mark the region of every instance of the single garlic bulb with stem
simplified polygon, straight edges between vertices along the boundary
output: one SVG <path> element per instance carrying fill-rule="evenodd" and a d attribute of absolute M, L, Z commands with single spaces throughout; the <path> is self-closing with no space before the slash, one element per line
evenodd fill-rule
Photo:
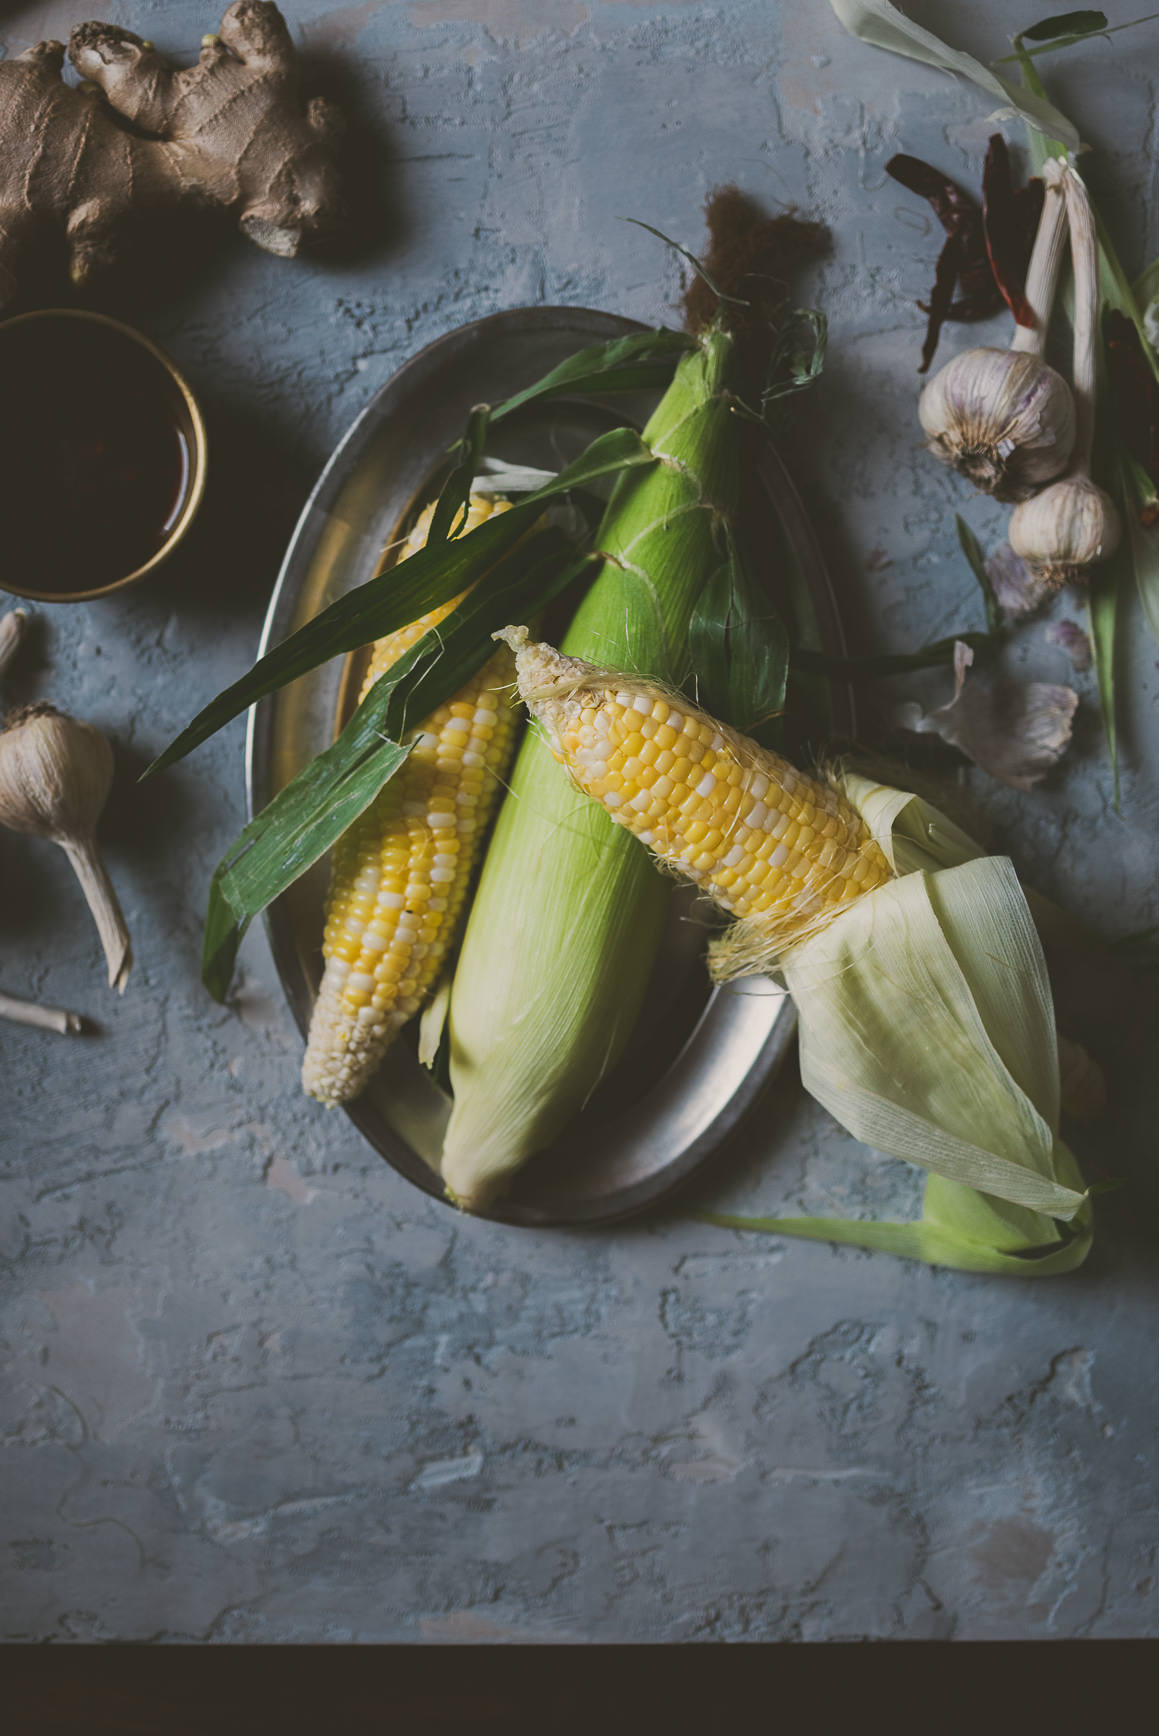
<path fill-rule="evenodd" d="M 1076 413 L 1076 440 L 1068 475 L 1017 506 L 1007 533 L 1011 548 L 1029 565 L 1051 591 L 1084 577 L 1088 567 L 1114 554 L 1121 537 L 1121 520 L 1112 498 L 1091 479 L 1091 464 L 1095 426 L 1099 283 L 1098 241 L 1094 215 L 1086 188 L 1075 170 L 1067 167 L 1064 178 L 1069 223 L 1074 284 L 1074 329 L 1073 382 Z"/>
<path fill-rule="evenodd" d="M 95 842 L 95 830 L 113 778 L 113 753 L 107 738 L 97 729 L 41 702 L 13 715 L 0 737 L 0 822 L 15 831 L 51 839 L 65 851 L 81 884 L 98 930 L 107 959 L 109 984 L 123 994 L 130 971 L 133 955 L 127 926 Z"/>
<path fill-rule="evenodd" d="M 1067 210 L 1062 184 L 1062 165 L 1051 158 L 1043 168 L 1044 200 L 1027 275 L 1025 296 L 1033 317 L 1033 326 L 1017 325 L 1009 349 L 980 347 L 967 350 L 947 363 L 922 391 L 917 412 L 933 453 L 987 492 L 1005 500 L 1019 500 L 1066 469 L 1075 438 L 1075 406 L 1067 382 L 1042 359 L 1065 240 Z"/>

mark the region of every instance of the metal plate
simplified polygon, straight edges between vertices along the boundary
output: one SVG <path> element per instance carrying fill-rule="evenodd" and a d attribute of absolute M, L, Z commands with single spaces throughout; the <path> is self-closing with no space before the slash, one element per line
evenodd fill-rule
<path fill-rule="evenodd" d="M 789 1046 L 795 1022 L 790 1002 L 765 979 L 751 979 L 711 991 L 703 969 L 704 915 L 679 891 L 636 1034 L 621 1062 L 558 1141 L 524 1168 L 508 1196 L 489 1215 L 508 1223 L 539 1226 L 607 1222 L 639 1211 L 685 1179 L 729 1135 L 766 1085 Z M 262 636 L 262 653 L 372 574 L 385 547 L 431 494 L 434 477 L 474 403 L 499 401 L 531 383 L 580 347 L 640 329 L 635 323 L 589 309 L 533 307 L 506 312 L 459 328 L 418 354 L 380 389 L 337 447 L 302 512 L 275 588 Z M 437 1162 L 450 1104 L 417 1061 L 413 1023 L 389 1051 L 371 1087 L 345 1111 L 382 1156 L 416 1186 L 441 1199 Z M 339 659 L 259 703 L 251 714 L 247 744 L 247 780 L 251 816 L 334 736 L 344 688 L 344 664 Z M 557 469 L 607 426 L 644 420 L 654 399 L 641 396 L 533 405 L 497 430 L 492 449 L 512 462 Z M 298 1025 L 305 1034 L 321 972 L 321 940 L 327 867 L 320 863 L 270 908 L 266 921 L 276 967 Z M 822 647 L 838 654 L 845 649 L 825 566 L 791 481 L 770 447 L 761 478 L 783 525 Z M 850 726 L 848 698 L 839 692 L 837 728 Z"/>

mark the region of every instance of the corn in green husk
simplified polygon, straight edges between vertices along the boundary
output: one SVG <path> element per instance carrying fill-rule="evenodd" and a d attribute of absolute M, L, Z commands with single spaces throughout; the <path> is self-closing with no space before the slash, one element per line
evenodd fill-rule
<path fill-rule="evenodd" d="M 468 1209 L 483 1209 L 502 1191 L 517 1168 L 565 1127 L 619 1056 L 636 1020 L 658 944 L 670 890 L 639 845 L 571 787 L 534 731 L 527 734 L 484 863 L 452 987 L 448 1020 L 450 1080 L 454 1099 L 441 1165 L 449 1196 Z M 736 511 L 745 427 L 724 396 L 734 340 L 714 327 L 682 361 L 643 434 L 658 463 L 619 478 L 596 541 L 606 557 L 563 642 L 566 651 L 624 669 L 643 671 L 676 682 L 684 675 L 690 615 L 707 578 L 720 564 L 719 524 Z"/>

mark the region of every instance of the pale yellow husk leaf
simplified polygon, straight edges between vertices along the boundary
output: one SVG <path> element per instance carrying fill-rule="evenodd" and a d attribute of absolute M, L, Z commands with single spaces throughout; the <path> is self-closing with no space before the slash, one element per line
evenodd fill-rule
<path fill-rule="evenodd" d="M 898 870 L 899 878 L 863 897 L 825 930 L 790 950 L 782 973 L 798 1009 L 801 1032 L 801 1075 L 806 1088 L 856 1137 L 881 1151 L 912 1161 L 948 1180 L 1057 1219 L 1070 1220 L 1086 1206 L 1073 1157 L 1058 1138 L 1059 1093 L 1056 1033 L 1046 965 L 1029 908 L 1009 859 L 982 856 L 968 836 L 918 797 L 848 774 L 842 784 Z"/>

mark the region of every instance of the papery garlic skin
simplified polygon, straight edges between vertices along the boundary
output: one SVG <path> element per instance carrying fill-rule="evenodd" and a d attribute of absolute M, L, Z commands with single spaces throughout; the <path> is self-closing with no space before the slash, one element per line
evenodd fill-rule
<path fill-rule="evenodd" d="M 948 362 L 923 389 L 918 404 L 919 418 L 933 454 L 1000 500 L 1020 500 L 1065 471 L 1074 445 L 1076 428 L 1073 396 L 1067 382 L 1037 355 L 1017 350 L 978 347 L 964 352 Z"/>
<path fill-rule="evenodd" d="M 1011 518 L 1008 533 L 1009 546 L 1053 589 L 1085 578 L 1083 569 L 1113 555 L 1121 539 L 1121 522 L 1112 498 L 1086 475 L 1076 473 L 1064 478 L 1017 506 Z"/>
<path fill-rule="evenodd" d="M 98 930 L 107 961 L 109 984 L 123 994 L 132 965 L 131 941 L 124 917 L 95 842 L 95 829 L 111 787 L 114 771 L 113 751 L 106 737 L 95 727 L 42 702 L 15 714 L 0 733 L 0 824 L 18 832 L 50 839 L 65 851 L 80 882 Z"/>

